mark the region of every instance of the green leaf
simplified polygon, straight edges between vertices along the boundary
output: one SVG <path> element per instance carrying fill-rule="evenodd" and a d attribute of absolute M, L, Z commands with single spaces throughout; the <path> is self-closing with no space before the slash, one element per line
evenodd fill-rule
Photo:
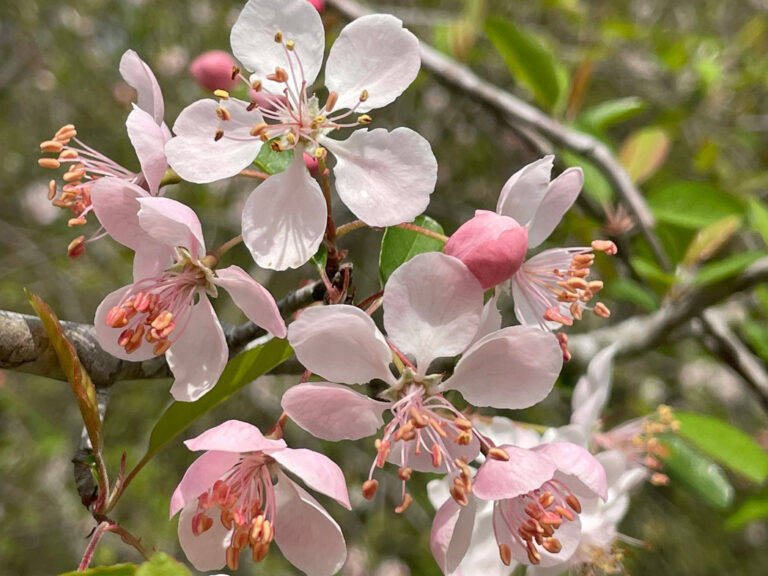
<path fill-rule="evenodd" d="M 636 116 L 646 109 L 646 105 L 644 101 L 637 97 L 629 97 L 610 100 L 601 103 L 582 112 L 577 119 L 577 124 L 584 125 L 597 130 L 604 130 L 612 126 L 628 120 Z"/>
<path fill-rule="evenodd" d="M 664 272 L 655 263 L 640 257 L 630 257 L 630 263 L 632 267 L 641 277 L 658 282 L 667 287 L 674 285 L 676 281 L 675 275 Z"/>
<path fill-rule="evenodd" d="M 751 319 L 745 319 L 742 324 L 741 328 L 742 334 L 749 344 L 763 360 L 768 360 L 768 329 L 763 322 L 758 322 Z"/>
<path fill-rule="evenodd" d="M 102 424 L 99 415 L 96 389 L 90 377 L 78 358 L 75 348 L 66 337 L 56 315 L 46 303 L 38 296 L 30 291 L 26 291 L 30 304 L 40 318 L 58 358 L 61 367 L 76 397 L 81 414 L 94 452 L 101 453 L 103 444 Z"/>
<path fill-rule="evenodd" d="M 165 553 L 154 554 L 150 560 L 138 567 L 134 576 L 190 576 L 190 571 L 183 565 Z"/>
<path fill-rule="evenodd" d="M 656 173 L 666 159 L 670 148 L 670 138 L 664 129 L 656 127 L 645 127 L 629 135 L 620 148 L 617 158 L 627 171 L 631 179 L 637 183 L 642 183 Z"/>
<path fill-rule="evenodd" d="M 703 228 L 731 215 L 741 215 L 743 211 L 742 205 L 738 198 L 701 182 L 687 181 L 678 181 L 667 185 L 649 194 L 648 202 L 653 213 L 658 220 L 679 226 L 684 228 L 697 229 Z"/>
<path fill-rule="evenodd" d="M 381 284 L 385 284 L 391 274 L 401 265 L 416 255 L 422 253 L 442 250 L 444 245 L 441 241 L 411 230 L 395 227 L 390 227 L 385 230 L 382 240 L 379 261 L 379 273 Z M 425 215 L 420 215 L 414 220 L 413 224 L 440 234 L 444 233 L 442 226 L 435 220 Z"/>
<path fill-rule="evenodd" d="M 287 340 L 274 338 L 264 345 L 241 353 L 229 362 L 215 387 L 195 402 L 174 402 L 163 413 L 151 432 L 148 449 L 139 465 L 143 465 L 171 441 L 200 417 L 227 399 L 244 386 L 273 369 L 291 356 L 293 352 Z"/>
<path fill-rule="evenodd" d="M 733 501 L 734 489 L 720 467 L 709 459 L 697 453 L 682 439 L 673 435 L 666 435 L 659 438 L 662 444 L 669 453 L 662 459 L 664 464 L 664 473 L 668 475 L 672 482 L 688 489 L 704 502 L 715 508 L 726 509 Z"/>
<path fill-rule="evenodd" d="M 137 566 L 133 564 L 128 563 L 116 565 L 96 567 L 88 569 L 84 571 L 72 571 L 60 574 L 59 576 L 135 576 Z"/>
<path fill-rule="evenodd" d="M 740 273 L 756 261 L 766 255 L 762 252 L 754 251 L 750 251 L 733 255 L 727 258 L 701 267 L 693 280 L 692 285 L 697 286 L 706 286 L 732 277 Z"/>
<path fill-rule="evenodd" d="M 655 293 L 633 280 L 627 278 L 612 280 L 607 286 L 606 292 L 609 297 L 617 300 L 629 302 L 649 312 L 658 309 L 659 305 L 659 300 Z"/>
<path fill-rule="evenodd" d="M 768 455 L 755 440 L 737 428 L 720 419 L 700 414 L 682 412 L 675 410 L 675 418 L 680 424 L 678 434 L 690 442 L 705 454 L 730 470 L 756 483 L 762 483 L 768 476 Z"/>
<path fill-rule="evenodd" d="M 325 244 L 321 244 L 319 248 L 315 254 L 311 257 L 310 262 L 320 273 L 324 272 L 326 267 L 328 254 Z"/>
<path fill-rule="evenodd" d="M 724 245 L 739 230 L 741 223 L 741 218 L 737 216 L 733 215 L 724 218 L 713 223 L 699 231 L 694 238 L 689 246 L 683 259 L 683 264 L 690 267 L 699 262 L 708 259 Z"/>
<path fill-rule="evenodd" d="M 725 526 L 726 530 L 736 530 L 753 521 L 760 520 L 768 517 L 768 488 L 766 488 L 743 502 L 730 517 L 726 519 Z"/>
<path fill-rule="evenodd" d="M 254 162 L 258 169 L 270 175 L 281 172 L 288 168 L 294 157 L 294 150 L 278 151 L 273 150 L 270 144 L 271 141 L 266 143 L 261 148 Z"/>
<path fill-rule="evenodd" d="M 565 68 L 558 60 L 552 51 L 536 36 L 515 26 L 512 22 L 503 18 L 493 17 L 486 20 L 485 30 L 489 38 L 503 58 L 518 83 L 532 92 L 536 101 L 549 110 L 553 110 L 562 105 L 568 86 L 568 74 Z"/>
<path fill-rule="evenodd" d="M 757 198 L 751 197 L 748 204 L 748 217 L 750 225 L 761 235 L 766 245 L 768 245 L 768 209 Z"/>

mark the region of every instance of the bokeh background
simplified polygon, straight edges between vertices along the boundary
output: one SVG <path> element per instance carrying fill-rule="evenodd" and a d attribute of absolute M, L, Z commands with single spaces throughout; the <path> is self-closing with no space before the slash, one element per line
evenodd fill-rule
<path fill-rule="evenodd" d="M 368 5 L 397 15 L 419 36 L 503 88 L 546 110 L 560 121 L 596 135 L 609 144 L 630 168 L 652 206 L 663 212 L 670 184 L 683 186 L 678 211 L 698 208 L 692 198 L 711 203 L 714 216 L 736 218 L 711 255 L 690 258 L 689 249 L 698 229 L 663 216 L 658 231 L 678 273 L 663 274 L 623 214 L 608 184 L 584 159 L 560 153 L 557 170 L 578 162 L 587 170 L 587 192 L 551 239 L 552 245 L 580 244 L 608 233 L 622 237 L 630 253 L 598 267 L 608 286 L 605 300 L 614 312 L 611 322 L 656 310 L 706 266 L 720 261 L 734 273 L 765 253 L 765 224 L 759 220 L 768 182 L 768 2 L 764 0 L 687 0 L 539 0 L 519 3 L 499 0 L 402 0 Z M 123 51 L 133 48 L 153 68 L 164 92 L 169 126 L 183 107 L 206 94 L 187 73 L 190 60 L 207 49 L 229 49 L 228 32 L 243 2 L 226 0 L 2 0 L 0 11 L 0 309 L 31 313 L 22 288 L 36 291 L 63 319 L 90 322 L 101 297 L 130 280 L 130 252 L 108 239 L 90 245 L 84 258 L 68 260 L 66 244 L 81 231 L 67 228 L 68 215 L 52 207 L 45 198 L 51 173 L 37 166 L 38 144 L 71 121 L 84 141 L 131 169 L 138 167 L 123 126 L 133 94 L 116 69 Z M 76 568 L 93 524 L 75 492 L 70 461 L 82 429 L 76 404 L 67 383 L 0 370 L 0 573 L 18 575 L 48 575 Z M 375 127 L 410 126 L 430 140 L 440 166 L 438 187 L 428 211 L 450 233 L 478 208 L 493 209 L 501 186 L 513 172 L 540 154 L 497 115 L 425 72 L 396 103 L 374 114 Z M 679 483 L 659 488 L 646 486 L 635 498 L 621 532 L 645 542 L 645 546 L 628 548 L 626 566 L 632 575 L 765 574 L 768 567 L 768 522 L 726 523 L 741 503 L 766 492 L 737 476 L 729 476 L 737 494 L 728 507 L 716 508 Z M 617 363 L 613 399 L 605 419 L 608 426 L 651 411 L 661 402 L 723 417 L 768 445 L 766 404 L 694 334 L 685 333 L 663 346 Z M 287 438 L 292 445 L 326 450 L 347 472 L 357 515 L 323 499 L 344 530 L 351 550 L 344 575 L 439 575 L 427 545 L 433 510 L 420 489 L 411 488 L 418 500 L 402 518 L 393 514 L 400 486 L 392 472 L 373 504 L 362 500 L 358 488 L 371 457 L 371 442 L 323 445 L 290 425 Z M 167 515 L 170 494 L 194 456 L 176 442 L 144 469 L 114 514 L 147 545 L 184 559 L 176 541 L 176 522 Z M 117 383 L 106 417 L 107 460 L 114 471 L 123 451 L 133 463 L 143 452 L 152 424 L 169 402 L 168 381 Z M 484 30 L 488 17 L 505 19 L 534 38 L 564 82 L 555 100 L 538 95 L 514 75 Z M 201 216 L 208 246 L 214 246 L 239 233 L 239 207 L 254 183 L 238 180 L 206 186 L 177 185 L 168 194 L 193 206 Z M 230 417 L 267 426 L 279 415 L 279 394 L 296 376 L 261 379 L 194 425 L 189 437 Z M 767 290 L 761 289 L 735 303 L 736 332 L 760 359 L 768 357 Z M 355 265 L 358 294 L 364 296 L 378 289 L 376 270 L 380 231 L 358 231 L 344 239 Z M 583 367 L 569 366 L 551 398 L 534 409 L 510 416 L 544 425 L 561 425 L 568 420 L 570 392 Z M 278 275 L 257 269 L 243 247 L 231 252 L 231 262 L 243 266 L 280 296 L 314 274 L 311 266 Z M 104 538 L 93 564 L 140 560 L 118 537 Z M 275 549 L 262 566 L 244 560 L 238 574 L 295 574 Z M 629 97 L 622 104 L 627 112 L 610 125 L 595 121 L 594 106 Z M 330 8 L 324 14 L 329 44 L 346 21 Z M 225 321 L 243 321 L 229 301 L 216 302 Z M 339 205 L 337 222 L 352 219 Z M 599 324 L 589 319 L 576 329 L 587 330 Z"/>

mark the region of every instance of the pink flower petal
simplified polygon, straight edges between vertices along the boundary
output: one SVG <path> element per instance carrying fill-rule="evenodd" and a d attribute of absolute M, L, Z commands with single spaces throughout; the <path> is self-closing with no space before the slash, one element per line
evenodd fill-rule
<path fill-rule="evenodd" d="M 252 79 L 262 80 L 264 87 L 277 94 L 281 94 L 285 86 L 266 79 L 279 66 L 287 71 L 291 70 L 284 46 L 275 41 L 275 34 L 281 32 L 284 42 L 294 41 L 294 52 L 301 61 L 304 75 L 303 79 L 309 86 L 313 83 L 318 74 L 322 64 L 325 46 L 324 26 L 317 10 L 305 0 L 283 0 L 279 2 L 272 0 L 249 0 L 241 12 L 231 31 L 230 41 L 234 55 L 249 70 L 253 72 Z M 301 85 L 302 77 L 295 80 Z"/>
<path fill-rule="evenodd" d="M 540 445 L 532 450 L 549 457 L 557 467 L 560 472 L 575 478 L 595 494 L 605 499 L 607 492 L 606 472 L 598 460 L 586 449 L 576 444 L 565 442 L 555 442 Z"/>
<path fill-rule="evenodd" d="M 615 352 L 615 346 L 610 346 L 597 353 L 590 362 L 585 375 L 580 378 L 573 392 L 572 401 L 572 410 L 571 423 L 579 425 L 588 435 L 592 432 L 606 404 L 610 394 L 612 382 L 613 357 Z"/>
<path fill-rule="evenodd" d="M 499 446 L 510 456 L 509 461 L 502 461 L 488 458 L 477 472 L 473 484 L 473 493 L 479 498 L 492 501 L 513 498 L 539 488 L 546 482 L 553 478 L 557 470 L 556 465 L 547 457 L 533 451 L 510 445 Z"/>
<path fill-rule="evenodd" d="M 418 39 L 402 25 L 400 20 L 390 15 L 376 14 L 361 17 L 347 25 L 342 31 L 331 48 L 326 65 L 325 82 L 328 90 L 337 92 L 339 97 L 336 109 L 351 108 L 356 105 L 363 90 L 368 91 L 368 99 L 356 108 L 356 112 L 364 112 L 390 104 L 416 79 L 421 63 Z"/>
<path fill-rule="evenodd" d="M 468 504 L 463 507 L 458 505 L 453 498 L 448 498 L 442 506 L 438 509 L 432 524 L 430 539 L 430 548 L 434 557 L 444 574 L 451 574 L 456 570 L 466 554 L 471 542 L 477 505 L 476 500 L 471 494 L 468 499 Z"/>
<path fill-rule="evenodd" d="M 371 318 L 363 311 L 356 307 L 347 305 L 311 307 L 304 310 L 289 327 L 289 340 L 299 360 L 306 368 L 330 381 L 352 384 L 363 384 L 377 378 L 394 385 L 395 380 L 389 368 L 392 357 L 392 353 L 384 338 Z M 350 354 L 349 350 L 354 350 L 355 354 Z"/>
<path fill-rule="evenodd" d="M 167 160 L 165 154 L 166 137 L 161 127 L 157 125 L 152 117 L 146 112 L 136 106 L 128 117 L 126 123 L 127 131 L 140 163 L 143 175 L 152 195 L 158 194 L 160 184 L 167 169 Z"/>
<path fill-rule="evenodd" d="M 479 327 L 474 337 L 473 344 L 487 335 L 500 329 L 502 324 L 502 318 L 498 308 L 497 296 L 493 295 L 484 305 Z"/>
<path fill-rule="evenodd" d="M 107 295 L 97 308 L 95 315 L 94 324 L 98 343 L 105 351 L 120 359 L 135 361 L 140 362 L 154 357 L 153 349 L 153 345 L 142 339 L 140 347 L 128 355 L 123 347 L 118 345 L 118 338 L 125 328 L 113 328 L 106 324 L 106 319 L 109 312 L 114 306 L 118 305 L 125 294 L 131 289 L 130 285 L 121 288 Z"/>
<path fill-rule="evenodd" d="M 483 289 L 468 268 L 458 260 L 445 254 L 432 252 L 418 255 L 398 268 L 390 277 L 384 290 L 384 324 L 390 339 L 403 353 L 411 354 L 416 358 L 418 370 L 423 374 L 432 360 L 439 357 L 448 357 L 458 355 L 469 345 L 478 329 L 483 308 Z"/>
<path fill-rule="evenodd" d="M 411 221 L 426 209 L 435 186 L 437 175 L 437 163 L 429 144 L 421 135 L 407 128 L 398 128 L 390 132 L 380 128 L 370 131 L 365 129 L 357 130 L 344 142 L 325 137 L 319 141 L 333 153 L 337 161 L 333 170 L 336 180 L 337 193 L 346 206 L 360 219 L 370 226 L 389 226 Z"/>
<path fill-rule="evenodd" d="M 145 244 L 143 244 L 135 254 L 133 265 L 133 274 L 134 282 L 148 278 L 160 276 L 164 270 L 173 264 L 175 251 L 174 249 L 159 243 L 149 241 Z"/>
<path fill-rule="evenodd" d="M 169 198 L 157 197 L 145 197 L 137 199 L 140 205 L 138 216 L 140 227 L 155 241 L 170 247 L 182 247 L 187 249 L 193 257 L 202 258 L 205 254 L 205 244 L 199 219 L 192 209 L 185 205 Z"/>
<path fill-rule="evenodd" d="M 178 535 L 180 544 L 187 558 L 197 570 L 204 571 L 217 570 L 223 568 L 226 563 L 226 549 L 231 541 L 232 532 L 226 529 L 221 522 L 216 519 L 211 528 L 198 536 L 194 535 L 192 531 L 192 520 L 196 512 L 196 504 L 191 504 L 183 509 L 179 518 Z"/>
<path fill-rule="evenodd" d="M 550 183 L 546 195 L 542 200 L 529 224 L 529 247 L 534 248 L 540 245 L 552 232 L 559 223 L 564 215 L 571 207 L 577 198 L 583 185 L 584 179 L 581 168 L 573 167 L 568 169 Z"/>
<path fill-rule="evenodd" d="M 443 389 L 458 390 L 467 401 L 476 406 L 492 406 L 497 408 L 518 409 L 528 407 L 544 399 L 553 387 L 562 367 L 562 351 L 554 335 L 532 327 L 512 326 L 487 335 L 467 350 L 457 364 L 453 376 L 443 383 Z"/>
<path fill-rule="evenodd" d="M 249 166 L 257 156 L 262 144 L 261 139 L 250 136 L 250 131 L 254 125 L 263 122 L 263 118 L 257 110 L 246 111 L 247 103 L 234 99 L 218 102 L 210 98 L 196 102 L 185 108 L 179 115 L 173 127 L 176 136 L 167 142 L 165 150 L 170 165 L 182 179 L 196 183 L 208 183 L 233 176 Z M 229 112 L 231 119 L 223 122 L 217 115 L 216 110 L 221 106 Z M 219 140 L 214 140 L 218 129 L 225 133 Z"/>
<path fill-rule="evenodd" d="M 341 530 L 338 525 L 314 498 L 288 478 L 285 474 L 278 472 L 278 482 L 275 486 L 275 492 L 277 509 L 275 523 L 275 541 L 283 555 L 289 562 L 309 576 L 331 576 L 339 570 L 346 560 L 346 545 Z"/>
<path fill-rule="evenodd" d="M 215 386 L 228 361 L 228 350 L 223 332 L 216 315 L 206 295 L 201 294 L 199 301 L 190 312 L 189 320 L 183 331 L 166 352 L 166 358 L 175 380 L 170 392 L 177 401 L 191 402 L 198 399 Z"/>
<path fill-rule="evenodd" d="M 256 452 L 261 451 L 269 453 L 287 448 L 284 440 L 275 440 L 266 438 L 257 427 L 251 424 L 237 420 L 229 420 L 219 425 L 207 430 L 196 437 L 184 442 L 188 449 L 194 451 L 214 451 L 236 453 Z"/>
<path fill-rule="evenodd" d="M 377 401 L 353 391 L 345 386 L 334 384 L 316 384 L 308 383 L 291 387 L 284 394 L 282 400 L 282 408 L 296 424 L 314 436 L 328 441 L 355 440 L 372 435 L 384 424 L 382 414 L 391 404 Z"/>
<path fill-rule="evenodd" d="M 496 212 L 503 215 L 513 218 L 522 225 L 527 225 L 534 216 L 547 192 L 550 181 L 550 176 L 554 161 L 554 155 L 548 155 L 524 167 L 509 178 L 502 189 L 498 200 Z"/>
<path fill-rule="evenodd" d="M 276 303 L 271 293 L 239 267 L 234 265 L 226 268 L 216 270 L 215 284 L 227 290 L 237 306 L 242 310 L 251 321 L 265 329 L 278 338 L 285 338 L 287 330 Z"/>
<path fill-rule="evenodd" d="M 270 177 L 256 188 L 247 199 L 242 214 L 242 230 L 244 242 L 259 266 L 276 270 L 299 267 L 310 259 L 316 252 L 323 238 L 327 221 L 327 209 L 319 184 L 311 178 L 304 164 L 302 154 L 296 153 L 295 158 L 287 170 Z M 297 0 L 308 6 L 315 15 L 314 9 L 303 0 Z"/>
<path fill-rule="evenodd" d="M 137 91 L 138 106 L 152 116 L 157 125 L 163 124 L 164 112 L 164 103 L 162 93 L 158 83 L 150 67 L 132 50 L 127 50 L 122 56 L 119 67 L 120 73 L 125 81 Z"/>
<path fill-rule="evenodd" d="M 209 451 L 203 454 L 192 463 L 172 495 L 170 506 L 170 518 L 188 504 L 194 501 L 203 493 L 208 491 L 213 485 L 215 481 L 219 479 L 240 460 L 240 455 L 233 452 Z"/>
<path fill-rule="evenodd" d="M 272 457 L 285 469 L 298 476 L 309 487 L 336 500 L 340 504 L 348 509 L 351 509 L 347 487 L 344 475 L 338 465 L 325 455 L 306 449 L 295 449 L 285 448 L 285 449 L 271 453 Z"/>
<path fill-rule="evenodd" d="M 504 282 L 512 277 L 524 261 L 528 246 L 528 228 L 519 225 L 514 219 L 488 211 L 478 210 L 473 218 L 462 225 L 449 239 L 444 248 L 444 252 L 461 260 L 472 272 L 481 284 L 484 290 Z"/>
<path fill-rule="evenodd" d="M 104 177 L 95 181 L 91 187 L 91 194 L 93 209 L 100 223 L 111 237 L 125 246 L 135 251 L 150 242 L 151 238 L 140 226 L 138 216 L 140 205 L 137 200 L 148 196 L 147 192 L 139 186 L 114 177 Z"/>

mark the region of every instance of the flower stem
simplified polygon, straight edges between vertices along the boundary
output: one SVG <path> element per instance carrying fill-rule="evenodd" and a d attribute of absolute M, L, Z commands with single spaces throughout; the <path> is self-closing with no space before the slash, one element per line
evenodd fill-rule
<path fill-rule="evenodd" d="M 318 167 L 321 177 L 321 186 L 326 203 L 327 213 L 327 221 L 325 237 L 327 241 L 335 247 L 336 234 L 336 230 L 332 214 L 331 193 L 327 167 L 325 162 L 325 158 L 322 157 L 318 159 Z"/>
<path fill-rule="evenodd" d="M 208 252 L 201 262 L 213 270 L 217 266 L 222 256 L 232 248 L 243 242 L 243 238 L 241 234 L 224 243 L 216 249 Z"/>
<path fill-rule="evenodd" d="M 336 230 L 336 237 L 337 239 L 347 234 L 348 233 L 366 226 L 366 224 L 360 220 L 355 220 L 339 226 Z"/>
<path fill-rule="evenodd" d="M 241 171 L 238 175 L 251 178 L 265 180 L 270 176 L 263 172 L 255 170 L 246 169 Z"/>
<path fill-rule="evenodd" d="M 99 523 L 94 530 L 89 543 L 85 551 L 77 570 L 81 572 L 86 570 L 88 567 L 94 554 L 96 548 L 101 538 L 110 526 L 110 522 L 105 520 Z"/>
<path fill-rule="evenodd" d="M 407 229 L 442 242 L 443 244 L 448 241 L 449 237 L 434 231 L 409 223 L 402 223 L 395 226 L 400 228 Z"/>

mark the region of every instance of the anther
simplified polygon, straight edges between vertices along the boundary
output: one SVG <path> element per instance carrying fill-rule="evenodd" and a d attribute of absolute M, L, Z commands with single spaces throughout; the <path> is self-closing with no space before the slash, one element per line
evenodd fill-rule
<path fill-rule="evenodd" d="M 360 102 L 364 102 L 368 99 L 369 95 L 368 91 L 364 89 L 361 93 L 359 99 Z"/>
<path fill-rule="evenodd" d="M 77 158 L 78 154 L 75 150 L 67 149 L 69 150 L 64 150 L 59 154 L 58 159 L 60 162 Z"/>
<path fill-rule="evenodd" d="M 172 344 L 172 342 L 166 339 L 167 340 L 160 341 L 155 344 L 153 348 L 153 355 L 158 356 L 163 355 L 169 349 Z"/>
<path fill-rule="evenodd" d="M 224 99 L 224 100 L 229 99 L 230 95 L 228 94 L 230 93 L 225 90 L 221 89 L 218 89 L 214 91 L 214 95 L 219 98 Z"/>
<path fill-rule="evenodd" d="M 326 112 L 330 113 L 335 106 L 338 100 L 338 93 L 334 91 L 331 91 L 328 96 L 326 101 L 325 108 Z"/>
<path fill-rule="evenodd" d="M 370 500 L 375 496 L 379 484 L 377 480 L 373 479 L 367 481 L 362 484 L 362 493 L 365 499 Z"/>
<path fill-rule="evenodd" d="M 255 137 L 264 134 L 268 128 L 268 124 L 262 122 L 253 126 L 250 131 L 250 135 Z"/>
<path fill-rule="evenodd" d="M 492 459 L 500 461 L 508 461 L 509 457 L 508 453 L 498 447 L 494 447 L 489 449 L 487 456 Z"/>
<path fill-rule="evenodd" d="M 601 302 L 595 303 L 594 310 L 593 310 L 596 315 L 603 318 L 610 318 L 611 313 L 607 306 Z"/>
<path fill-rule="evenodd" d="M 511 552 L 509 546 L 505 544 L 501 544 L 499 547 L 499 552 L 501 560 L 505 566 L 510 566 L 512 557 Z"/>
<path fill-rule="evenodd" d="M 322 147 L 316 147 L 314 151 L 314 156 L 318 159 L 324 159 L 327 153 L 326 149 Z"/>
<path fill-rule="evenodd" d="M 547 309 L 543 317 L 545 320 L 557 322 L 566 326 L 572 326 L 573 321 L 569 318 L 560 313 L 558 309 L 554 307 Z"/>
<path fill-rule="evenodd" d="M 368 124 L 372 122 L 372 118 L 371 116 L 367 114 L 363 114 L 357 118 L 357 122 L 360 124 Z"/>
<path fill-rule="evenodd" d="M 540 564 L 541 560 L 541 556 L 539 552 L 535 548 L 532 542 L 528 541 L 526 548 L 528 559 L 532 564 L 536 565 Z"/>
<path fill-rule="evenodd" d="M 562 546 L 560 542 L 557 538 L 544 538 L 542 544 L 543 547 L 549 552 L 555 554 L 559 553 L 562 549 Z"/>
<path fill-rule="evenodd" d="M 599 291 L 603 288 L 604 285 L 602 281 L 594 280 L 596 281 L 592 281 L 588 282 L 588 290 L 593 293 L 595 293 Z"/>
<path fill-rule="evenodd" d="M 543 508 L 547 508 L 553 504 L 554 500 L 554 496 L 551 492 L 547 491 L 542 494 L 539 498 L 539 502 Z"/>
<path fill-rule="evenodd" d="M 282 83 L 286 82 L 288 79 L 288 72 L 279 66 L 275 68 L 275 72 L 267 76 L 267 80 L 268 79 L 275 82 Z"/>
<path fill-rule="evenodd" d="M 569 510 L 560 506 L 555 506 L 555 513 L 561 517 L 569 521 L 575 521 L 575 515 Z"/>
<path fill-rule="evenodd" d="M 240 550 L 231 545 L 226 548 L 226 563 L 229 569 L 233 571 L 237 570 L 239 566 L 239 560 Z"/>
<path fill-rule="evenodd" d="M 277 31 L 274 36 L 274 41 L 277 43 L 282 43 L 283 39 L 283 36 L 281 31 Z"/>
<path fill-rule="evenodd" d="M 240 73 L 241 72 L 240 68 L 234 65 L 233 64 L 231 71 L 231 80 L 235 80 Z"/>
<path fill-rule="evenodd" d="M 60 166 L 60 162 L 53 158 L 42 158 L 38 159 L 38 165 L 44 168 L 54 169 L 58 169 Z"/>
<path fill-rule="evenodd" d="M 61 152 L 63 148 L 63 144 L 61 142 L 53 140 L 48 140 L 50 141 L 45 141 L 40 144 L 41 151 L 51 153 L 57 153 Z"/>
<path fill-rule="evenodd" d="M 219 118 L 224 121 L 228 121 L 231 120 L 231 115 L 229 111 L 225 108 L 220 106 L 216 109 L 216 113 Z"/>
<path fill-rule="evenodd" d="M 216 130 L 214 140 L 215 141 L 219 141 L 224 135 L 224 131 L 220 129 Z"/>
<path fill-rule="evenodd" d="M 430 417 L 429 420 L 430 427 L 440 436 L 443 438 L 447 438 L 448 435 L 445 431 L 435 419 Z"/>
<path fill-rule="evenodd" d="M 54 200 L 52 199 L 56 196 L 57 190 L 57 185 L 55 180 L 50 180 L 48 186 L 48 200 Z"/>
<path fill-rule="evenodd" d="M 406 492 L 403 497 L 402 502 L 399 506 L 394 509 L 397 514 L 401 514 L 406 511 L 413 501 L 413 497 L 408 493 Z"/>
<path fill-rule="evenodd" d="M 468 500 L 466 492 L 462 486 L 454 485 L 450 488 L 450 493 L 455 502 L 463 507 L 468 504 Z"/>
<path fill-rule="evenodd" d="M 596 240 L 591 243 L 591 245 L 594 250 L 603 252 L 609 255 L 613 255 L 617 254 L 618 250 L 616 245 L 614 242 L 607 240 Z"/>
<path fill-rule="evenodd" d="M 75 217 L 77 218 L 72 218 L 68 220 L 68 227 L 73 227 L 85 225 L 87 221 L 85 217 Z"/>
<path fill-rule="evenodd" d="M 418 410 L 415 406 L 410 406 L 410 412 L 411 420 L 414 426 L 418 428 L 423 428 L 428 427 L 429 423 L 428 419 L 423 416 Z"/>
<path fill-rule="evenodd" d="M 398 468 L 398 476 L 402 481 L 406 481 L 410 480 L 412 473 L 412 468 L 408 467 Z"/>
<path fill-rule="evenodd" d="M 293 51 L 295 47 L 295 44 L 293 40 L 289 40 L 291 41 L 287 41 L 285 45 L 286 49 L 290 51 Z"/>
<path fill-rule="evenodd" d="M 70 242 L 68 246 L 68 256 L 73 259 L 82 256 L 85 252 L 86 249 L 85 236 L 79 236 Z"/>
<path fill-rule="evenodd" d="M 571 277 L 566 283 L 568 287 L 574 290 L 585 290 L 588 285 L 586 281 L 582 278 L 578 277 Z"/>
<path fill-rule="evenodd" d="M 472 422 L 462 417 L 458 417 L 454 419 L 454 425 L 459 429 L 463 431 L 467 431 L 467 432 L 472 430 Z"/>
<path fill-rule="evenodd" d="M 260 92 L 262 90 L 263 86 L 261 81 L 260 80 L 256 80 L 251 83 L 251 89 L 256 92 Z"/>
<path fill-rule="evenodd" d="M 442 453 L 439 446 L 437 444 L 433 444 L 430 450 L 432 458 L 432 463 L 433 467 L 438 468 L 442 465 Z"/>
<path fill-rule="evenodd" d="M 569 309 L 571 314 L 574 318 L 576 320 L 581 320 L 582 318 L 582 309 L 578 302 L 573 302 L 570 307 Z"/>

